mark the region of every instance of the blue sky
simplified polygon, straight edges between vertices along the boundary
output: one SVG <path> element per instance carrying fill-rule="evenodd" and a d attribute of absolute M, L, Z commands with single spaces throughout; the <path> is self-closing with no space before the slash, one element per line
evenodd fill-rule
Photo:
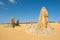
<path fill-rule="evenodd" d="M 9 23 L 12 16 L 14 16 L 16 21 L 18 18 L 20 21 L 21 22 L 37 22 L 39 17 L 41 8 L 44 6 L 47 8 L 49 16 L 49 21 L 60 21 L 60 0 L 0 0 L 0 23 Z"/>

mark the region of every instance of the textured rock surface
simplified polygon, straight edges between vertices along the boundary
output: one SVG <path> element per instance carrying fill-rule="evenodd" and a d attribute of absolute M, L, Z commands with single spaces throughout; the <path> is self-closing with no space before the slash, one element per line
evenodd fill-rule
<path fill-rule="evenodd" d="M 54 29 L 50 26 L 48 18 L 48 12 L 46 8 L 45 7 L 41 7 L 43 8 L 41 9 L 39 19 L 37 25 L 35 26 L 32 25 L 29 30 L 30 32 L 34 33 L 45 34 L 49 34 L 54 32 Z"/>
<path fill-rule="evenodd" d="M 10 23 L 11 27 L 15 27 L 14 17 L 13 18 L 12 16 L 11 21 Z"/>
<path fill-rule="evenodd" d="M 46 8 L 45 7 L 41 7 L 43 8 L 41 9 L 39 18 L 38 23 L 39 28 L 40 27 L 47 28 L 48 22 L 49 22 L 48 19 L 48 12 Z"/>

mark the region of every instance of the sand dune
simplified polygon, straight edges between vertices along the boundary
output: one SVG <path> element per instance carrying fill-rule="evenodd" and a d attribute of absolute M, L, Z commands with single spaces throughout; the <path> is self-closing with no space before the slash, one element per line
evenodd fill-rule
<path fill-rule="evenodd" d="M 31 25 L 29 24 L 20 24 L 20 27 L 11 28 L 9 27 L 3 27 L 8 25 L 10 24 L 0 24 L 0 40 L 60 40 L 60 24 L 58 23 L 50 23 L 51 27 L 54 28 L 55 34 L 36 34 L 26 31 L 28 30 L 26 26 Z M 33 25 L 35 25 L 34 23 Z"/>

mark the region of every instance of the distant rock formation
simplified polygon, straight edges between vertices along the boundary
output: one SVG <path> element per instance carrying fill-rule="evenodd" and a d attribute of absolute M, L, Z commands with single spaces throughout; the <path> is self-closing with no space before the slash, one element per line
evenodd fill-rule
<path fill-rule="evenodd" d="M 16 26 L 19 26 L 19 20 L 16 21 Z"/>
<path fill-rule="evenodd" d="M 11 19 L 10 25 L 11 27 L 15 27 L 15 23 L 14 18 L 13 16 Z"/>

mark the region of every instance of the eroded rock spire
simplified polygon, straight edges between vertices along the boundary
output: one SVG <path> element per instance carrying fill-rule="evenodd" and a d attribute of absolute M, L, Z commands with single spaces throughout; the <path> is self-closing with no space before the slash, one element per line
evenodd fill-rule
<path fill-rule="evenodd" d="M 48 22 L 49 22 L 48 19 L 48 12 L 46 8 L 45 7 L 41 7 L 43 8 L 41 9 L 39 18 L 38 22 L 38 26 L 45 28 L 47 28 Z"/>

